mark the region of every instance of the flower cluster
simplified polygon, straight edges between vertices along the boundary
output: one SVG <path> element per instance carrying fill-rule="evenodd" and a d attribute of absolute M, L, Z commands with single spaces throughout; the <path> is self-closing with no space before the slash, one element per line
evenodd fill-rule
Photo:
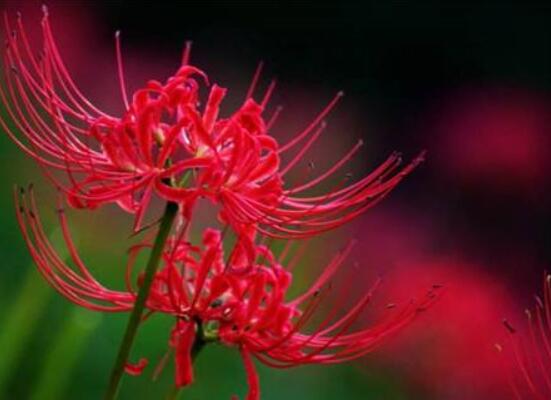
<path fill-rule="evenodd" d="M 68 74 L 52 35 L 47 13 L 43 20 L 44 49 L 39 59 L 34 56 L 19 16 L 15 29 L 6 21 L 8 36 L 5 58 L 6 88 L 0 91 L 0 97 L 21 136 L 0 119 L 0 124 L 18 146 L 37 161 L 74 206 L 92 209 L 102 204 L 115 202 L 128 212 L 136 213 L 136 229 L 140 226 L 144 214 L 154 194 L 179 205 L 188 218 L 198 197 L 203 197 L 221 205 L 221 218 L 238 230 L 244 225 L 258 225 L 259 232 L 278 237 L 290 238 L 305 237 L 328 230 L 343 224 L 373 205 L 398 184 L 422 159 L 422 155 L 400 170 L 401 157 L 396 152 L 369 175 L 351 184 L 345 178 L 328 193 L 315 196 L 306 194 L 336 174 L 361 147 L 361 141 L 326 171 L 313 178 L 309 172 L 305 181 L 292 186 L 286 184 L 285 177 L 296 165 L 319 137 L 325 126 L 324 119 L 342 96 L 338 94 L 306 128 L 286 144 L 280 144 L 268 133 L 275 120 L 265 121 L 265 108 L 275 85 L 270 87 L 259 103 L 252 96 L 258 79 L 254 79 L 244 104 L 228 118 L 220 118 L 219 109 L 227 90 L 213 84 L 203 109 L 199 109 L 199 90 L 209 82 L 204 72 L 187 64 L 189 51 L 184 57 L 183 66 L 165 83 L 151 81 L 127 100 L 121 62 L 121 84 L 126 111 L 122 117 L 111 116 L 101 111 L 86 99 Z M 284 166 L 281 162 L 281 154 L 299 148 L 298 152 Z M 64 182 L 50 171 L 59 169 L 66 174 L 69 182 Z"/>
<path fill-rule="evenodd" d="M 342 250 L 331 260 L 317 279 L 302 294 L 291 300 L 284 299 L 293 277 L 288 268 L 284 267 L 287 251 L 277 257 L 264 245 L 255 245 L 255 262 L 251 264 L 246 256 L 225 257 L 222 247 L 223 233 L 214 229 L 206 229 L 200 246 L 195 246 L 176 235 L 168 242 L 163 254 L 162 268 L 156 273 L 146 307 L 152 312 L 174 315 L 176 321 L 169 342 L 175 351 L 176 385 L 185 386 L 193 381 L 191 353 L 194 347 L 213 340 L 239 348 L 246 368 L 250 389 L 248 399 L 258 399 L 258 379 L 250 356 L 254 355 L 261 362 L 272 367 L 284 368 L 311 363 L 330 364 L 358 358 L 374 349 L 385 339 L 408 324 L 436 300 L 439 288 L 435 286 L 417 300 L 408 302 L 399 308 L 396 304 L 388 304 L 388 315 L 375 325 L 358 329 L 352 326 L 368 305 L 380 281 L 376 281 L 349 311 L 342 313 L 341 308 L 348 298 L 348 288 L 344 288 L 321 321 L 313 322 L 316 312 L 331 291 L 330 282 L 343 263 L 351 249 L 351 244 Z M 64 209 L 58 209 L 60 224 L 71 260 L 70 266 L 58 256 L 44 233 L 32 191 L 28 195 L 16 196 L 18 207 L 18 220 L 30 251 L 40 271 L 49 283 L 72 302 L 92 310 L 116 312 L 132 310 L 137 293 L 131 280 L 135 257 L 139 252 L 152 246 L 147 241 L 132 247 L 126 269 L 126 291 L 110 290 L 96 280 L 81 259 L 72 240 Z M 127 372 L 138 375 L 147 363 L 143 359 L 136 365 L 127 365 Z"/>
<path fill-rule="evenodd" d="M 332 279 L 351 249 L 349 245 L 336 255 L 309 288 L 295 299 L 287 299 L 294 261 L 287 260 L 291 244 L 340 226 L 375 205 L 422 161 L 422 154 L 402 168 L 400 154 L 393 154 L 371 173 L 352 183 L 347 173 L 342 179 L 334 179 L 360 148 L 361 141 L 321 174 L 312 177 L 313 168 L 309 164 L 303 181 L 290 185 L 286 175 L 296 167 L 325 129 L 325 118 L 343 95 L 339 92 L 309 124 L 289 141 L 281 145 L 270 133 L 280 109 L 266 119 L 265 114 L 275 83 L 271 84 L 258 102 L 254 97 L 261 70 L 257 70 L 243 104 L 228 116 L 221 116 L 220 106 L 228 90 L 210 82 L 206 73 L 189 64 L 189 45 L 185 49 L 181 68 L 165 82 L 151 81 L 131 96 L 127 95 L 118 33 L 116 42 L 120 87 L 125 110 L 121 116 L 112 116 L 92 104 L 74 82 L 60 56 L 45 9 L 42 25 L 44 44 L 37 56 L 32 48 L 19 15 L 14 24 L 5 16 L 7 37 L 4 57 L 5 85 L 0 87 L 0 97 L 12 122 L 0 119 L 0 126 L 23 151 L 35 159 L 63 196 L 58 208 L 60 223 L 71 260 L 69 264 L 59 257 L 44 233 L 32 191 L 16 193 L 17 217 L 30 252 L 44 278 L 65 297 L 83 307 L 104 312 L 129 312 L 137 307 L 140 292 L 147 286 L 146 315 L 163 312 L 176 318 L 169 342 L 174 351 L 177 387 L 192 383 L 192 354 L 207 342 L 215 341 L 240 349 L 249 382 L 248 399 L 259 399 L 259 383 L 251 356 L 272 367 L 283 368 L 310 363 L 335 363 L 361 357 L 403 327 L 436 299 L 437 286 L 425 295 L 400 307 L 389 305 L 387 315 L 374 326 L 362 327 L 355 323 L 369 303 L 378 282 L 365 292 L 349 310 L 342 312 L 349 287 L 338 293 L 338 302 L 327 302 Z M 155 248 L 148 238 L 130 249 L 125 291 L 113 290 L 98 282 L 80 257 L 69 230 L 63 204 L 92 210 L 104 204 L 114 203 L 135 216 L 134 231 L 141 230 L 146 212 L 155 196 L 178 208 L 177 222 L 160 251 L 160 262 L 149 283 L 141 273 L 135 285 L 133 267 L 138 254 Z M 194 213 L 197 200 L 203 198 L 217 205 L 222 231 L 212 227 L 203 228 L 201 244 L 191 243 L 190 228 L 196 224 Z M 265 238 L 288 240 L 284 252 L 275 255 Z M 225 255 L 223 247 L 227 229 L 238 239 L 231 252 Z M 127 372 L 137 374 L 146 366 L 146 361 L 127 365 Z M 295 151 L 284 164 L 283 153 Z M 327 313 L 322 317 L 315 317 L 322 308 Z"/>

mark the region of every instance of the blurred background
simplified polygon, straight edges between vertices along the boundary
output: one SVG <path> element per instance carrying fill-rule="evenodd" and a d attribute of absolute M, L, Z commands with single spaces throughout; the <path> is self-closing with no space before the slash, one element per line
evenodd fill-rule
<path fill-rule="evenodd" d="M 285 139 L 305 125 L 340 89 L 347 95 L 328 120 L 329 129 L 310 157 L 322 166 L 340 158 L 359 137 L 367 144 L 350 169 L 359 175 L 372 169 L 394 150 L 402 151 L 406 159 L 428 149 L 427 161 L 382 203 L 353 224 L 321 238 L 322 250 L 309 257 L 300 280 L 319 270 L 322 261 L 352 236 L 360 240 L 349 263 L 359 262 L 357 285 L 360 292 L 379 274 L 385 278 L 377 302 L 407 301 L 434 283 L 446 285 L 446 296 L 408 329 L 362 360 L 340 366 L 309 366 L 284 371 L 260 368 L 263 399 L 320 399 L 445 400 L 510 399 L 493 345 L 503 339 L 502 317 L 522 326 L 522 309 L 531 305 L 533 294 L 540 291 L 543 271 L 550 266 L 551 248 L 547 242 L 551 227 L 549 200 L 551 80 L 551 7 L 497 2 L 361 2 L 295 2 L 294 6 L 274 1 L 129 2 L 53 1 L 48 1 L 54 32 L 65 60 L 86 95 L 102 107 L 116 113 L 122 110 L 117 84 L 113 34 L 120 28 L 129 86 L 133 91 L 150 79 L 164 80 L 178 67 L 184 40 L 193 40 L 192 63 L 207 71 L 212 81 L 230 89 L 228 109 L 239 104 L 259 60 L 265 61 L 263 88 L 274 75 L 280 82 L 272 106 L 284 105 L 281 122 L 272 134 Z M 0 308 L 0 399 L 100 399 L 126 322 L 126 315 L 98 315 L 72 306 L 43 283 L 34 268 L 16 224 L 12 202 L 12 185 L 34 182 L 53 242 L 61 244 L 54 217 L 55 195 L 32 160 L 26 159 L 6 135 L 0 135 Z M 111 206 L 94 213 L 70 213 L 83 257 L 100 279 L 117 285 L 132 220 Z M 216 399 L 245 394 L 245 376 L 236 352 L 213 346 L 198 357 L 196 384 L 182 395 L 186 399 Z M 170 319 L 158 318 L 143 326 L 132 358 L 146 355 L 153 365 L 166 353 Z M 173 378 L 170 365 L 156 382 L 150 381 L 151 366 L 141 377 L 125 377 L 120 398 L 154 399 L 165 393 Z M 2 6 L 12 17 L 21 10 L 28 30 L 39 39 L 40 1 L 9 1 Z"/>

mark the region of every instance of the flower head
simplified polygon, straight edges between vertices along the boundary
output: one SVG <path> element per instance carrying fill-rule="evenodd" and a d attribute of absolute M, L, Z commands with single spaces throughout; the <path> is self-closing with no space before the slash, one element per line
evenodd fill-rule
<path fill-rule="evenodd" d="M 533 309 L 525 309 L 528 325 L 526 331 L 517 330 L 508 320 L 504 319 L 503 323 L 509 339 L 503 344 L 497 344 L 496 348 L 503 357 L 503 363 L 511 389 L 517 399 L 536 399 L 541 400 L 548 399 L 551 395 L 551 374 L 550 370 L 551 362 L 551 275 L 545 273 L 544 282 L 543 298 L 535 295 L 536 305 Z"/>
<path fill-rule="evenodd" d="M 406 326 L 437 298 L 438 288 L 432 288 L 426 296 L 398 307 L 394 304 L 388 306 L 388 315 L 372 326 L 360 327 L 358 318 L 367 307 L 380 281 L 375 282 L 349 310 L 342 311 L 347 299 L 348 287 L 344 287 L 324 315 L 320 311 L 325 300 L 332 289 L 330 283 L 348 255 L 351 245 L 347 246 L 333 258 L 315 281 L 297 297 L 288 300 L 287 292 L 292 280 L 291 266 L 285 267 L 286 250 L 278 257 L 265 245 L 255 245 L 255 262 L 251 264 L 238 245 L 234 250 L 234 256 L 225 257 L 222 247 L 223 232 L 212 229 L 204 230 L 201 244 L 196 246 L 185 240 L 185 229 L 171 238 L 163 254 L 162 268 L 156 274 L 147 303 L 149 313 L 163 313 L 176 317 L 169 343 L 175 352 L 176 384 L 183 387 L 193 381 L 192 356 L 193 348 L 205 342 L 216 341 L 239 349 L 248 376 L 249 390 L 248 399 L 259 399 L 259 383 L 252 357 L 269 366 L 283 368 L 312 363 L 329 364 L 355 359 L 373 350 L 387 338 Z M 96 280 L 80 258 L 72 241 L 64 211 L 59 209 L 60 223 L 73 266 L 68 265 L 58 257 L 43 232 L 32 194 L 19 199 L 18 219 L 31 254 L 41 272 L 49 283 L 72 302 L 89 309 L 101 311 L 130 311 L 137 296 L 131 280 L 133 263 L 137 254 L 150 245 L 145 242 L 131 248 L 127 271 L 126 291 L 110 290 Z M 143 360 L 136 365 L 128 365 L 127 372 L 138 374 L 146 364 Z"/>
<path fill-rule="evenodd" d="M 189 216 L 198 198 L 206 198 L 221 206 L 219 216 L 241 235 L 251 227 L 264 234 L 280 238 L 308 237 L 341 225 L 368 209 L 383 197 L 422 160 L 422 155 L 405 167 L 400 167 L 401 158 L 396 152 L 371 173 L 352 183 L 346 173 L 328 192 L 312 194 L 311 190 L 318 189 L 336 177 L 361 146 L 361 141 L 320 175 L 313 177 L 309 168 L 305 181 L 290 185 L 286 177 L 304 157 L 325 128 L 324 120 L 342 96 L 341 92 L 299 133 L 286 143 L 280 143 L 270 133 L 279 110 L 269 119 L 265 117 L 269 99 L 275 87 L 273 82 L 259 102 L 253 97 L 260 72 L 258 68 L 242 106 L 226 117 L 220 115 L 220 106 L 228 91 L 216 84 L 210 85 L 206 73 L 189 64 L 189 44 L 185 50 L 182 65 L 166 82 L 151 81 L 131 96 L 127 95 L 118 33 L 116 43 L 120 85 L 125 111 L 121 116 L 113 116 L 101 110 L 83 95 L 66 68 L 52 34 L 48 13 L 45 9 L 42 25 L 44 44 L 39 56 L 35 55 L 19 15 L 14 27 L 5 16 L 7 39 L 4 55 L 5 87 L 0 87 L 0 97 L 15 127 L 0 118 L 0 125 L 20 148 L 37 161 L 51 180 L 65 193 L 73 206 L 91 208 L 108 203 L 116 203 L 129 212 L 136 214 L 135 230 L 139 228 L 153 196 L 178 203 L 184 215 Z M 296 152 L 286 164 L 282 163 L 281 156 L 290 151 Z M 209 87 L 208 97 L 203 99 L 200 92 L 203 87 Z"/>

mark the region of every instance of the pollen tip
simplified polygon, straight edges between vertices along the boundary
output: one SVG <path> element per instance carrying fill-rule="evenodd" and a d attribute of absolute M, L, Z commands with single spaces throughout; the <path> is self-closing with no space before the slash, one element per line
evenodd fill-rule
<path fill-rule="evenodd" d="M 494 347 L 498 352 L 502 352 L 503 350 L 503 348 L 501 344 L 497 343 L 496 344 L 495 342 Z"/>
<path fill-rule="evenodd" d="M 512 334 L 516 333 L 516 331 L 515 329 L 505 317 L 502 321 L 503 324 L 508 331 Z"/>
<path fill-rule="evenodd" d="M 42 11 L 45 17 L 47 17 L 49 14 L 48 6 L 44 3 L 43 2 L 41 9 L 42 7 Z"/>
<path fill-rule="evenodd" d="M 359 139 L 358 141 L 358 145 L 361 146 L 363 146 L 365 143 L 363 139 Z"/>
<path fill-rule="evenodd" d="M 22 14 L 19 10 L 17 11 L 16 12 L 16 16 L 19 21 L 22 17 Z"/>
<path fill-rule="evenodd" d="M 120 37 L 121 33 L 121 31 L 120 30 L 116 30 L 115 33 L 115 37 L 118 38 Z"/>
<path fill-rule="evenodd" d="M 525 311 L 525 315 L 526 314 L 528 319 L 531 320 L 532 318 L 532 314 L 530 310 L 528 309 L 523 310 Z"/>
<path fill-rule="evenodd" d="M 344 91 L 340 90 L 342 91 L 340 91 L 337 93 L 337 97 L 341 98 L 342 97 L 344 96 Z"/>
<path fill-rule="evenodd" d="M 544 304 L 542 300 L 539 295 L 534 295 L 534 297 L 538 307 L 540 307 L 542 309 L 544 308 Z"/>

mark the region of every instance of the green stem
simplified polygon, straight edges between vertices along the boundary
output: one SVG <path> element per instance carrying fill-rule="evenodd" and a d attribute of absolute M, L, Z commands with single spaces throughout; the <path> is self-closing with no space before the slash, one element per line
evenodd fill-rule
<path fill-rule="evenodd" d="M 117 395 L 124 370 L 132 345 L 138 329 L 154 277 L 159 265 L 165 243 L 168 237 L 177 214 L 178 208 L 177 203 L 167 202 L 165 210 L 161 222 L 147 265 L 145 269 L 143 281 L 139 289 L 137 298 L 130 316 L 123 339 L 119 348 L 119 352 L 110 376 L 109 384 L 103 400 L 114 400 Z"/>
<path fill-rule="evenodd" d="M 191 351 L 191 357 L 193 363 L 198 355 L 208 342 L 204 340 L 201 333 L 201 329 L 199 329 L 197 333 L 195 341 Z M 166 400 L 178 400 L 179 397 L 183 388 L 178 386 L 174 385 L 168 395 Z"/>

